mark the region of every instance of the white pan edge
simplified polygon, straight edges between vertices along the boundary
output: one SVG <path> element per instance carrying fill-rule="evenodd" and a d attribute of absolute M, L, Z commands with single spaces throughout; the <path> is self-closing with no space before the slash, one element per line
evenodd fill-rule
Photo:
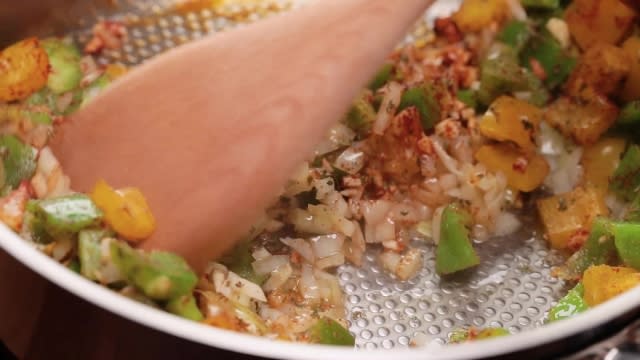
<path fill-rule="evenodd" d="M 80 276 L 47 256 L 22 239 L 6 226 L 0 223 L 0 247 L 23 264 L 58 286 L 95 305 L 130 320 L 153 329 L 201 344 L 236 352 L 264 357 L 280 359 L 323 360 L 330 358 L 340 359 L 387 360 L 390 352 L 404 359 L 466 359 L 474 357 L 490 357 L 536 347 L 595 328 L 614 318 L 622 315 L 640 305 L 640 287 L 631 290 L 574 318 L 506 337 L 457 345 L 450 345 L 442 347 L 369 351 L 327 346 L 300 344 L 272 340 L 233 332 L 189 321 L 131 300 Z"/>

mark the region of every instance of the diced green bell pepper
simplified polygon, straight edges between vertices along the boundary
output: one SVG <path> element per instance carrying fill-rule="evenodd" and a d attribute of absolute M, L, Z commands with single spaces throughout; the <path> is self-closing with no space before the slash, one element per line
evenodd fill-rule
<path fill-rule="evenodd" d="M 425 84 L 416 86 L 405 91 L 402 96 L 397 111 L 399 112 L 407 108 L 412 106 L 416 107 L 420 115 L 422 127 L 426 131 L 432 129 L 439 120 L 440 120 L 441 112 L 440 106 L 435 95 L 435 89 L 430 85 Z"/>
<path fill-rule="evenodd" d="M 76 233 L 83 229 L 96 225 L 101 221 L 103 214 L 97 207 L 89 197 L 83 194 L 72 195 L 30 202 L 28 206 L 33 213 L 35 217 L 41 219 L 45 230 L 51 235 L 55 237 L 59 235 Z"/>
<path fill-rule="evenodd" d="M 613 223 L 613 230 L 615 241 L 615 245 L 618 255 L 625 265 L 638 270 L 640 269 L 640 224 L 632 223 Z"/>
<path fill-rule="evenodd" d="M 81 269 L 79 261 L 76 259 L 74 259 L 70 261 L 67 266 L 70 270 L 75 272 L 79 274 L 81 273 Z"/>
<path fill-rule="evenodd" d="M 569 318 L 587 310 L 588 306 L 583 297 L 584 293 L 584 288 L 582 283 L 579 283 L 572 289 L 549 311 L 548 322 L 553 322 Z"/>
<path fill-rule="evenodd" d="M 560 5 L 560 0 L 520 0 L 521 4 L 525 7 L 528 8 L 547 9 L 551 10 L 559 8 L 561 4 Z"/>
<path fill-rule="evenodd" d="M 112 241 L 110 251 L 111 259 L 120 272 L 130 284 L 134 286 L 147 296 L 155 300 L 166 301 L 191 293 L 198 281 L 198 277 L 181 257 L 172 253 L 156 251 L 145 253 L 133 249 L 125 243 L 120 241 Z"/>
<path fill-rule="evenodd" d="M 512 20 L 504 26 L 504 27 L 498 35 L 497 40 L 502 42 L 512 47 L 515 51 L 519 53 L 524 47 L 527 43 L 531 37 L 532 31 L 527 23 L 523 21 L 517 20 Z"/>
<path fill-rule="evenodd" d="M 609 187 L 610 191 L 626 201 L 632 201 L 637 195 L 638 191 L 640 188 L 640 146 L 636 145 L 631 145 L 626 151 L 612 176 Z"/>
<path fill-rule="evenodd" d="M 567 78 L 571 73 L 576 65 L 577 61 L 565 51 L 557 40 L 547 32 L 535 35 L 531 39 L 522 50 L 521 57 L 522 64 L 526 67 L 532 69 L 531 61 L 536 60 L 541 66 L 545 70 L 546 76 L 544 83 L 548 88 L 552 89 L 564 83 Z"/>
<path fill-rule="evenodd" d="M 107 88 L 111 81 L 107 75 L 102 75 L 91 83 L 86 86 L 82 91 L 82 99 L 80 107 L 84 106 L 92 100 L 106 88 Z"/>
<path fill-rule="evenodd" d="M 457 93 L 457 99 L 464 103 L 466 105 L 471 108 L 477 108 L 478 105 L 476 93 L 474 90 L 470 89 L 460 89 Z"/>
<path fill-rule="evenodd" d="M 74 45 L 68 44 L 61 40 L 57 39 L 44 39 L 41 43 L 48 55 L 50 67 L 50 72 L 48 77 L 47 86 L 54 94 L 61 94 L 72 90 L 79 86 L 83 76 L 82 70 L 80 64 L 81 56 L 79 51 Z"/>
<path fill-rule="evenodd" d="M 78 233 L 78 255 L 80 262 L 80 268 L 83 276 L 91 280 L 100 280 L 100 272 L 103 266 L 102 263 L 102 257 L 101 240 L 111 234 L 109 231 L 101 229 L 93 229 L 89 230 L 83 230 Z"/>
<path fill-rule="evenodd" d="M 170 312 L 181 317 L 195 321 L 200 321 L 203 319 L 203 315 L 198 307 L 195 299 L 193 295 L 189 294 L 170 300 L 166 305 L 166 309 Z"/>
<path fill-rule="evenodd" d="M 628 103 L 622 108 L 617 120 L 617 123 L 624 126 L 636 126 L 640 125 L 640 100 L 636 100 Z"/>
<path fill-rule="evenodd" d="M 375 91 L 383 86 L 391 79 L 394 69 L 394 65 L 389 63 L 382 66 L 378 72 L 371 81 L 367 87 L 373 91 Z"/>
<path fill-rule="evenodd" d="M 231 253 L 224 257 L 221 261 L 229 270 L 246 279 L 259 285 L 262 285 L 268 276 L 256 274 L 251 264 L 254 260 L 251 254 L 251 241 L 243 241 L 234 248 Z"/>
<path fill-rule="evenodd" d="M 640 194 L 637 194 L 633 200 L 627 205 L 627 208 L 623 217 L 624 222 L 625 221 L 630 222 L 640 223 Z"/>
<path fill-rule="evenodd" d="M 483 106 L 488 106 L 499 96 L 517 91 L 525 91 L 530 89 L 530 79 L 527 78 L 527 70 L 519 66 L 515 50 L 509 46 L 504 44 L 496 43 L 489 51 L 488 56 L 480 63 L 480 87 L 477 93 L 478 100 Z"/>
<path fill-rule="evenodd" d="M 6 181 L 6 185 L 14 189 L 24 180 L 30 179 L 34 174 L 36 167 L 35 154 L 34 149 L 30 146 L 21 142 L 18 138 L 12 135 L 4 135 L 0 137 L 0 156 L 2 157 Z"/>
<path fill-rule="evenodd" d="M 312 343 L 324 344 L 326 345 L 349 346 L 355 346 L 355 338 L 351 335 L 349 331 L 340 324 L 334 320 L 329 318 L 321 318 L 309 329 L 309 337 Z"/>
<path fill-rule="evenodd" d="M 445 208 L 442 214 L 440 233 L 440 238 L 436 250 L 436 272 L 441 275 L 449 274 L 464 270 L 479 264 L 480 260 L 475 251 L 470 240 L 468 227 L 471 223 L 471 219 L 469 214 L 455 204 L 451 204 Z"/>
<path fill-rule="evenodd" d="M 375 120 L 377 114 L 371 103 L 366 99 L 366 95 L 363 93 L 355 100 L 347 114 L 344 121 L 347 126 L 353 130 L 359 132 L 367 132 Z"/>
<path fill-rule="evenodd" d="M 594 221 L 592 225 L 590 234 L 583 246 L 570 257 L 562 268 L 564 278 L 577 279 L 581 277 L 583 272 L 592 266 L 612 263 L 616 258 L 616 253 L 613 234 L 613 230 L 611 222 L 607 219 L 598 217 Z"/>

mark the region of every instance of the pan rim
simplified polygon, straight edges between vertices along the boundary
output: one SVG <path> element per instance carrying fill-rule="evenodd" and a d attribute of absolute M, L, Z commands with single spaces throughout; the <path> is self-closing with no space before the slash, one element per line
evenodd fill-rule
<path fill-rule="evenodd" d="M 293 343 L 268 339 L 221 329 L 186 320 L 127 298 L 86 279 L 61 265 L 22 239 L 6 226 L 0 222 L 0 247 L 24 265 L 48 280 L 75 295 L 105 310 L 150 328 L 187 340 L 220 349 L 262 357 L 284 359 L 322 360 L 329 358 L 346 358 L 362 360 L 387 360 L 390 352 L 405 359 L 463 359 L 471 357 L 492 357 L 534 348 L 596 328 L 620 316 L 637 307 L 640 296 L 640 287 L 631 290 L 576 317 L 505 337 L 470 343 L 433 347 L 369 351 L 320 345 Z"/>

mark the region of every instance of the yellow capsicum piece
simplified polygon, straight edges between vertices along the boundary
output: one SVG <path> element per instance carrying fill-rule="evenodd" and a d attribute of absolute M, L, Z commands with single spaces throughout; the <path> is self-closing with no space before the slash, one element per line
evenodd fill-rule
<path fill-rule="evenodd" d="M 90 196 L 95 203 L 104 213 L 104 221 L 113 228 L 113 230 L 127 240 L 135 241 L 139 241 L 149 237 L 156 228 L 156 221 L 144 196 L 137 188 L 132 188 L 114 189 L 103 180 L 99 180 L 96 184 Z"/>

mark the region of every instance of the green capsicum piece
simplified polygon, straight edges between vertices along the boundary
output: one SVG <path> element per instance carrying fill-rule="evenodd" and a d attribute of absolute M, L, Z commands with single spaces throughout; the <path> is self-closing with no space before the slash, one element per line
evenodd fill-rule
<path fill-rule="evenodd" d="M 329 318 L 320 318 L 309 330 L 309 337 L 312 343 L 324 344 L 326 345 L 349 346 L 355 346 L 355 338 L 351 335 L 349 331 L 336 321 Z"/>
<path fill-rule="evenodd" d="M 197 305 L 197 303 L 193 295 L 189 294 L 188 295 L 184 295 L 171 300 L 166 304 L 166 309 L 170 312 L 181 317 L 195 321 L 200 321 L 203 319 L 203 315 Z"/>
<path fill-rule="evenodd" d="M 55 198 L 29 202 L 28 207 L 33 213 L 35 217 L 41 220 L 44 228 L 49 234 L 55 237 L 59 235 L 76 233 L 83 229 L 96 225 L 101 221 L 103 214 L 97 207 L 89 197 L 83 194 L 74 194 Z"/>
<path fill-rule="evenodd" d="M 112 241 L 110 251 L 111 259 L 122 275 L 129 283 L 137 288 L 145 295 L 154 300 L 165 301 L 171 300 L 192 292 L 198 280 L 197 276 L 180 256 L 168 252 L 154 251 L 146 253 L 134 249 L 122 241 Z"/>
<path fill-rule="evenodd" d="M 23 180 L 30 179 L 33 175 L 36 168 L 35 153 L 33 148 L 29 145 L 25 144 L 13 135 L 4 135 L 0 137 L 0 155 L 3 161 L 6 183 L 7 186 L 14 190 Z"/>
<path fill-rule="evenodd" d="M 510 46 L 518 53 L 522 50 L 529 40 L 531 36 L 532 32 L 527 23 L 523 21 L 517 20 L 512 20 L 506 24 L 497 36 L 497 40 L 502 42 Z"/>
<path fill-rule="evenodd" d="M 386 84 L 391 78 L 393 74 L 394 68 L 393 64 L 388 63 L 382 66 L 373 78 L 367 87 L 374 92 Z"/>
<path fill-rule="evenodd" d="M 615 245 L 618 255 L 624 264 L 635 269 L 640 269 L 640 224 L 634 223 L 613 223 L 613 230 L 615 241 Z"/>
<path fill-rule="evenodd" d="M 40 42 L 49 57 L 50 71 L 47 82 L 47 87 L 55 94 L 61 94 L 75 89 L 81 82 L 83 75 L 80 63 L 81 55 L 77 48 L 73 45 L 66 43 L 62 40 L 53 38 L 54 39 L 46 39 Z"/>
<path fill-rule="evenodd" d="M 622 108 L 618 117 L 617 122 L 619 125 L 626 126 L 636 126 L 640 124 L 640 100 L 636 100 L 628 103 Z"/>
<path fill-rule="evenodd" d="M 229 270 L 246 279 L 259 285 L 262 285 L 268 276 L 256 274 L 251 264 L 254 260 L 251 254 L 251 241 L 244 241 L 233 248 L 231 253 L 224 257 L 221 261 Z"/>
<path fill-rule="evenodd" d="M 477 93 L 478 100 L 483 106 L 488 106 L 499 96 L 507 93 L 511 93 L 515 91 L 525 91 L 529 89 L 530 85 L 530 81 L 527 77 L 527 70 L 519 66 L 515 50 L 509 46 L 501 43 L 495 43 L 489 51 L 487 57 L 480 63 L 480 87 Z"/>
<path fill-rule="evenodd" d="M 367 132 L 375 120 L 377 114 L 372 104 L 366 99 L 366 93 L 362 93 L 353 103 L 344 120 L 345 124 L 354 131 L 361 133 Z"/>
<path fill-rule="evenodd" d="M 469 237 L 469 231 L 468 227 L 471 223 L 471 218 L 468 212 L 462 209 L 456 204 L 451 204 L 445 208 L 442 214 L 440 233 L 440 238 L 436 250 L 436 272 L 440 275 L 444 275 L 454 273 L 478 265 L 480 261 L 473 247 Z"/>
<path fill-rule="evenodd" d="M 583 246 L 570 257 L 561 269 L 563 278 L 573 279 L 577 279 L 581 277 L 583 272 L 592 266 L 606 264 L 613 262 L 616 258 L 616 251 L 614 241 L 613 230 L 611 222 L 607 219 L 599 217 L 594 220 L 592 225 L 590 234 Z"/>
<path fill-rule="evenodd" d="M 414 106 L 419 111 L 422 126 L 425 131 L 432 129 L 440 119 L 441 113 L 440 105 L 437 100 L 434 87 L 427 84 L 416 86 L 405 91 L 402 96 L 397 111 L 399 112 L 409 107 Z"/>
<path fill-rule="evenodd" d="M 532 67 L 532 61 L 537 61 L 545 71 L 546 75 L 544 83 L 548 88 L 552 89 L 564 83 L 573 70 L 577 63 L 576 59 L 571 56 L 564 50 L 559 42 L 548 32 L 545 31 L 540 34 L 533 35 L 531 39 L 522 50 L 521 57 L 522 64 L 530 70 Z"/>
<path fill-rule="evenodd" d="M 478 104 L 476 92 L 474 90 L 470 89 L 459 89 L 456 95 L 457 99 L 464 103 L 466 105 L 471 108 L 477 108 Z"/>
<path fill-rule="evenodd" d="M 608 189 L 621 198 L 627 201 L 633 200 L 636 196 L 640 187 L 640 146 L 636 145 L 631 145 L 626 151 L 612 176 Z"/>
<path fill-rule="evenodd" d="M 640 222 L 640 194 L 637 194 L 634 198 L 628 205 L 623 217 L 623 220 L 627 222 L 632 222 L 636 223 Z"/>
<path fill-rule="evenodd" d="M 521 4 L 525 7 L 527 8 L 544 9 L 551 10 L 558 9 L 560 6 L 560 0 L 520 0 Z"/>
<path fill-rule="evenodd" d="M 103 267 L 102 260 L 102 255 L 101 240 L 106 237 L 113 235 L 110 231 L 102 229 L 92 229 L 88 230 L 83 230 L 78 233 L 78 256 L 80 263 L 81 274 L 88 279 L 96 281 L 100 279 L 100 273 Z"/>
<path fill-rule="evenodd" d="M 84 106 L 92 100 L 105 89 L 106 89 L 111 82 L 110 78 L 105 74 L 103 74 L 85 87 L 82 92 L 80 107 Z"/>
<path fill-rule="evenodd" d="M 578 283 L 574 288 L 570 290 L 564 297 L 560 299 L 556 305 L 549 311 L 548 322 L 553 322 L 569 318 L 574 316 L 587 310 L 589 307 L 583 297 L 584 293 L 584 288 L 582 283 Z"/>
<path fill-rule="evenodd" d="M 81 269 L 80 262 L 76 259 L 72 259 L 67 265 L 68 268 L 72 271 L 78 274 L 81 274 Z"/>

